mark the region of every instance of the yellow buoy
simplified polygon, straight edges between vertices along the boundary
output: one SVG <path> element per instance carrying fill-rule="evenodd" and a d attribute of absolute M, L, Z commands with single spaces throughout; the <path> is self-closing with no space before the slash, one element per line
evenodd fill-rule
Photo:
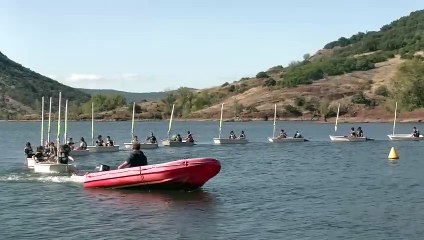
<path fill-rule="evenodd" d="M 399 157 L 395 148 L 393 147 L 392 147 L 388 156 L 388 159 L 395 160 L 395 159 L 399 159 Z"/>

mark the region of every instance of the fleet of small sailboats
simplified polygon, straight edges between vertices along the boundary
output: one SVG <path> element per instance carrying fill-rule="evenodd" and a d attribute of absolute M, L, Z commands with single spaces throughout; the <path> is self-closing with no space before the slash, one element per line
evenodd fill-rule
<path fill-rule="evenodd" d="M 48 161 L 37 161 L 34 159 L 35 162 L 33 168 L 34 172 L 41 173 L 68 173 L 74 170 L 75 166 L 72 164 L 65 163 L 61 163 L 56 159 L 45 159 Z M 59 148 L 60 144 L 61 124 L 61 92 L 59 92 L 59 97 L 58 118 L 57 137 L 56 139 L 57 145 Z M 42 104 L 42 119 L 44 118 L 44 104 Z M 41 127 L 42 131 L 45 127 Z M 44 102 L 44 98 L 42 98 L 43 103 Z M 41 122 L 44 123 L 44 120 Z M 42 135 L 44 134 L 43 132 Z"/>
<path fill-rule="evenodd" d="M 223 113 L 224 103 L 222 103 L 221 108 L 220 120 L 219 125 L 219 131 L 218 138 L 213 138 L 214 145 L 215 144 L 244 144 L 248 143 L 248 139 L 244 138 L 223 138 L 221 137 L 222 129 L 223 117 Z"/>

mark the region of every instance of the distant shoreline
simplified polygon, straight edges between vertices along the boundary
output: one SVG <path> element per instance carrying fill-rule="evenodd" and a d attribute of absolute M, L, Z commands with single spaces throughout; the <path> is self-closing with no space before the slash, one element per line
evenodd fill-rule
<path fill-rule="evenodd" d="M 394 119 L 356 119 L 353 118 L 349 119 L 339 119 L 337 123 L 392 123 Z M 319 120 L 301 119 L 295 118 L 288 118 L 284 119 L 277 119 L 277 121 L 292 122 L 311 122 L 323 124 L 335 124 L 335 118 L 329 118 L 327 121 Z M 227 122 L 272 122 L 272 119 L 264 120 L 266 119 L 251 118 L 253 119 L 225 119 L 222 121 Z M 194 122 L 219 121 L 219 119 L 199 119 L 195 118 L 191 119 L 183 119 L 175 119 L 172 121 L 183 122 L 190 122 L 190 121 Z M 410 119 L 398 119 L 397 122 L 400 123 L 420 123 L 424 122 L 424 119 L 408 118 Z M 106 119 L 96 119 L 95 122 L 124 122 L 131 121 L 131 119 L 124 120 Z M 144 119 L 142 120 L 135 120 L 135 122 L 154 122 L 169 121 L 169 119 L 160 119 L 162 120 L 154 119 Z M 0 120 L 0 122 L 41 122 L 41 120 Z M 68 120 L 68 122 L 91 122 L 91 120 Z M 57 122 L 55 119 L 53 122 Z M 43 121 L 47 122 L 46 120 Z"/>

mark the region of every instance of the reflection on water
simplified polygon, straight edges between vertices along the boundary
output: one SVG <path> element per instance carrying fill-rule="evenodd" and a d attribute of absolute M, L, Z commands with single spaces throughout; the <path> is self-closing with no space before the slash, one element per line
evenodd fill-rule
<path fill-rule="evenodd" d="M 172 191 L 156 190 L 154 191 L 129 189 L 131 190 L 121 189 L 98 189 L 95 188 L 91 189 L 83 189 L 84 193 L 88 200 L 94 204 L 100 204 L 103 206 L 129 207 L 128 206 L 154 206 L 166 208 L 171 204 L 179 204 L 184 205 L 189 204 L 206 207 L 207 206 L 213 204 L 214 200 L 213 195 L 201 189 L 189 192 L 179 191 Z"/>

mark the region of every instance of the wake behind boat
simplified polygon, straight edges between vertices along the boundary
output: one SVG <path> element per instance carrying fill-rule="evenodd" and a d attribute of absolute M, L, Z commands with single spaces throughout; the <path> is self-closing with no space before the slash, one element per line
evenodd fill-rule
<path fill-rule="evenodd" d="M 192 190 L 196 189 L 202 186 L 210 179 L 217 175 L 221 168 L 220 162 L 218 160 L 211 158 L 194 158 L 174 161 L 166 163 L 158 164 L 114 170 L 89 173 L 85 175 L 83 185 L 86 188 L 97 188 L 101 187 L 106 188 L 142 188 L 153 189 Z"/>

